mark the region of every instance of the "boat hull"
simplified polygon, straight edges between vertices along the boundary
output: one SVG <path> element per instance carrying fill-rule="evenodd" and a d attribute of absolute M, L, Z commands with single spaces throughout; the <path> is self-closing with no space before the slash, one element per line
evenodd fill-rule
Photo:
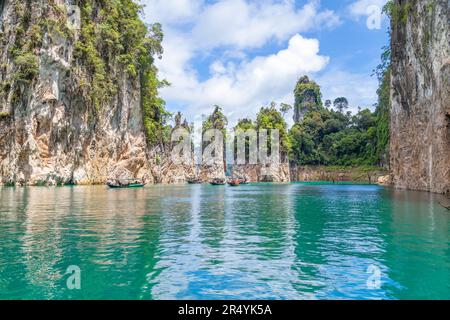
<path fill-rule="evenodd" d="M 109 188 L 114 189 L 123 189 L 138 188 L 142 188 L 146 185 L 144 184 L 129 184 L 131 185 L 119 186 L 113 185 L 109 185 L 108 184 Z"/>

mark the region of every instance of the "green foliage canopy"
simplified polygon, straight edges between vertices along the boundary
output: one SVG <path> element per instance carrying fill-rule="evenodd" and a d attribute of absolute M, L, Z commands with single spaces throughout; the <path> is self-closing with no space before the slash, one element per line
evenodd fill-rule
<path fill-rule="evenodd" d="M 322 105 L 322 96 L 319 85 L 313 81 L 310 80 L 308 76 L 302 76 L 298 81 L 295 88 L 294 93 L 295 100 L 294 107 L 294 122 L 300 122 L 304 114 L 310 109 L 319 109 Z"/>
<path fill-rule="evenodd" d="M 291 146 L 287 129 L 287 124 L 280 111 L 276 109 L 276 104 L 272 103 L 270 107 L 262 107 L 257 115 L 256 123 L 256 127 L 257 131 L 267 129 L 267 130 L 274 129 L 278 129 L 280 136 L 280 150 L 282 154 L 287 154 Z"/>
<path fill-rule="evenodd" d="M 75 55 L 80 65 L 84 65 L 87 70 L 87 79 L 80 79 L 80 86 L 87 95 L 90 102 L 99 112 L 103 106 L 108 104 L 117 92 L 121 75 L 124 71 L 131 80 L 138 79 L 141 93 L 141 106 L 143 114 L 143 122 L 146 132 L 148 142 L 152 145 L 166 142 L 170 133 L 170 129 L 166 122 L 170 115 L 165 109 L 165 102 L 158 96 L 158 89 L 168 84 L 166 81 L 160 81 L 157 75 L 158 71 L 154 64 L 155 57 L 160 57 L 163 52 L 162 44 L 163 34 L 159 23 L 148 26 L 140 19 L 142 7 L 133 0 L 119 0 L 87 1 L 79 0 L 74 3 L 81 8 L 81 32 L 79 40 L 75 44 Z"/>
<path fill-rule="evenodd" d="M 333 104 L 336 110 L 330 108 L 332 104 L 331 100 L 327 100 L 324 107 L 321 102 L 322 95 L 319 86 L 304 75 L 297 83 L 295 92 L 296 96 L 296 109 L 302 108 L 303 117 L 296 118 L 297 122 L 289 132 L 290 149 L 289 154 L 290 160 L 296 164 L 305 165 L 377 165 L 380 161 L 380 155 L 376 147 L 379 143 L 379 125 L 385 125 L 385 119 L 380 120 L 377 112 L 372 112 L 368 109 L 359 110 L 353 117 L 350 112 L 344 113 L 349 104 L 347 98 L 341 97 L 336 98 Z M 312 107 L 305 103 L 305 100 L 313 103 Z"/>

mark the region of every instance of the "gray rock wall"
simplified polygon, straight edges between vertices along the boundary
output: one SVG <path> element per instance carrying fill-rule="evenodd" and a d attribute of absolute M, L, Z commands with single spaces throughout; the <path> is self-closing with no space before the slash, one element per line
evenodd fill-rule
<path fill-rule="evenodd" d="M 450 188 L 450 44 L 449 23 L 450 19 L 449 2 L 445 0 L 416 0 L 404 1 L 396 0 L 395 5 L 398 13 L 392 20 L 392 47 L 391 131 L 390 162 L 392 182 L 396 187 L 442 193 L 449 192 Z"/>

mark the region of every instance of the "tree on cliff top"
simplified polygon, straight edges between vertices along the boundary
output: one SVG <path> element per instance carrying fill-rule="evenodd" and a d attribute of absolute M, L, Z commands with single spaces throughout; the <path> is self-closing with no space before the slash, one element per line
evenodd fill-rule
<path fill-rule="evenodd" d="M 256 125 L 255 124 L 251 119 L 246 118 L 244 119 L 240 119 L 234 129 L 235 129 L 235 133 L 239 131 L 240 130 L 244 131 L 244 132 L 248 130 L 256 129 Z M 246 137 L 245 142 L 245 156 L 246 162 L 248 162 L 250 157 L 250 138 Z M 237 146 L 238 138 L 239 137 L 235 136 L 234 141 L 234 159 L 237 160 Z"/>
<path fill-rule="evenodd" d="M 74 43 L 76 63 L 84 68 L 84 73 L 79 75 L 79 87 L 90 104 L 100 113 L 104 107 L 111 103 L 119 88 L 120 78 L 124 72 L 130 80 L 138 81 L 140 85 L 141 105 L 143 116 L 143 122 L 149 144 L 153 145 L 158 144 L 163 146 L 166 141 L 168 130 L 167 121 L 170 115 L 166 110 L 164 100 L 159 97 L 159 88 L 169 84 L 165 81 L 159 80 L 157 75 L 158 71 L 154 63 L 155 58 L 160 58 L 163 52 L 162 44 L 163 36 L 161 25 L 157 23 L 147 26 L 141 19 L 142 6 L 131 0 L 116 1 L 112 0 L 98 1 L 93 0 L 85 1 L 78 0 L 73 3 L 81 8 L 81 23 L 80 38 Z"/>
<path fill-rule="evenodd" d="M 225 163 L 226 151 L 225 153 L 226 147 L 226 143 L 225 145 L 226 137 L 226 128 L 228 124 L 228 121 L 226 117 L 223 113 L 221 107 L 215 104 L 213 113 L 207 117 L 207 119 L 203 122 L 202 127 L 202 129 L 203 135 L 207 130 L 212 129 L 216 129 L 221 131 L 223 136 L 224 141 L 223 148 L 224 161 Z M 208 144 L 205 140 L 202 144 L 202 150 L 204 150 Z"/>
<path fill-rule="evenodd" d="M 183 115 L 181 112 L 177 112 L 174 117 L 174 129 L 183 128 L 189 130 L 187 131 L 191 131 L 190 125 L 189 124 L 186 118 L 183 121 Z"/>
<path fill-rule="evenodd" d="M 257 131 L 262 130 L 278 129 L 280 134 L 280 150 L 283 158 L 288 154 L 290 147 L 290 142 L 289 137 L 287 131 L 287 124 L 282 115 L 280 111 L 277 110 L 275 103 L 272 103 L 270 107 L 262 107 L 257 115 L 256 126 Z"/>
<path fill-rule="evenodd" d="M 203 123 L 203 132 L 204 132 L 210 129 L 214 129 L 221 130 L 224 135 L 225 133 L 228 122 L 227 117 L 223 114 L 221 106 L 216 105 L 215 104 L 213 113 L 210 115 L 208 117 Z"/>
<path fill-rule="evenodd" d="M 286 114 L 294 108 L 289 104 L 283 103 L 281 103 L 280 106 L 280 111 L 282 114 L 284 118 Z"/>
<path fill-rule="evenodd" d="M 294 122 L 297 123 L 301 121 L 306 112 L 310 109 L 317 109 L 322 107 L 322 96 L 319 85 L 313 81 L 312 81 L 305 75 L 299 79 L 296 85 L 294 92 L 295 99 L 294 108 Z"/>
<path fill-rule="evenodd" d="M 291 146 L 289 155 L 292 162 L 302 165 L 377 165 L 376 149 L 377 141 L 376 129 L 377 125 L 376 114 L 367 109 L 359 110 L 357 114 L 352 116 L 351 112 L 343 113 L 348 107 L 348 99 L 341 97 L 336 99 L 334 105 L 337 110 L 329 109 L 332 100 L 327 100 L 327 109 L 312 98 L 320 97 L 320 87 L 306 78 L 301 78 L 297 85 L 303 94 L 296 98 L 302 101 L 301 107 L 305 106 L 304 101 L 305 95 L 310 106 L 304 109 L 304 114 L 289 132 Z"/>
<path fill-rule="evenodd" d="M 347 98 L 343 97 L 339 97 L 334 100 L 333 105 L 336 110 L 341 113 L 344 113 L 344 110 L 348 109 L 349 105 Z"/>

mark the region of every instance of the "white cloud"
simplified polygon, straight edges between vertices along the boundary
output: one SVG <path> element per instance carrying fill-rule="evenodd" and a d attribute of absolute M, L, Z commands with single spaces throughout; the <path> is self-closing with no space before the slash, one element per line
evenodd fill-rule
<path fill-rule="evenodd" d="M 315 27 L 331 27 L 339 24 L 339 18 L 332 12 L 328 10 L 319 13 L 317 1 L 310 2 L 300 9 L 296 10 L 294 1 L 286 1 L 280 2 L 267 0 L 250 2 L 242 0 L 219 1 L 206 7 L 202 13 L 192 32 L 194 38 L 197 44 L 203 47 L 210 48 L 221 46 L 234 46 L 240 48 L 251 48 L 263 46 L 270 39 L 284 40 L 293 34 L 309 30 Z"/>
<path fill-rule="evenodd" d="M 371 6 L 377 6 L 381 10 L 387 2 L 389 0 L 358 0 L 349 5 L 348 9 L 351 15 L 354 17 L 358 18 L 362 16 L 367 16 L 369 15 L 368 10 Z"/>
<path fill-rule="evenodd" d="M 274 100 L 282 101 L 292 94 L 295 83 L 299 75 L 316 72 L 323 70 L 328 63 L 329 58 L 319 55 L 319 42 L 314 39 L 307 39 L 297 34 L 290 39 L 288 47 L 273 55 L 256 57 L 250 61 L 244 61 L 237 65 L 230 63 L 226 65 L 221 62 L 217 61 L 211 65 L 212 77 L 204 82 L 200 82 L 193 77 L 188 77 L 174 86 L 164 89 L 162 94 L 170 100 L 175 99 L 188 106 L 189 114 L 198 114 L 210 112 L 211 106 L 215 104 L 221 105 L 232 121 L 248 116 L 253 116 L 262 105 Z"/>
<path fill-rule="evenodd" d="M 156 21 L 162 23 L 164 26 L 172 24 L 178 24 L 191 22 L 196 19 L 204 4 L 204 0 L 142 0 L 141 3 L 145 6 L 144 11 L 145 17 L 150 21 Z"/>
<path fill-rule="evenodd" d="M 313 28 L 327 28 L 337 26 L 340 22 L 340 18 L 331 10 L 319 10 L 319 0 L 311 0 L 300 9 L 296 9 L 295 0 L 220 0 L 213 3 L 208 3 L 203 0 L 141 0 L 145 6 L 144 11 L 145 18 L 149 21 L 162 23 L 164 29 L 187 24 L 192 28 L 188 31 L 184 30 L 190 41 L 195 43 L 196 47 L 207 48 L 214 48 L 218 46 L 233 46 L 241 48 L 253 48 L 262 46 L 269 40 L 273 39 L 280 40 L 286 40 L 295 33 L 307 31 Z"/>
<path fill-rule="evenodd" d="M 171 82 L 172 86 L 162 90 L 161 95 L 167 102 L 169 110 L 174 111 L 180 109 L 191 119 L 203 113 L 210 113 L 212 105 L 221 104 L 232 121 L 242 117 L 253 117 L 261 106 L 273 100 L 290 102 L 297 77 L 305 73 L 313 73 L 324 69 L 330 59 L 319 54 L 319 44 L 318 40 L 302 38 L 299 33 L 338 25 L 340 21 L 338 16 L 330 10 L 320 10 L 320 0 L 309 0 L 302 8 L 297 8 L 294 0 L 220 0 L 212 2 L 201 0 L 149 0 L 141 2 L 146 3 L 145 18 L 150 22 L 162 22 L 165 36 L 163 59 L 157 63 L 161 77 Z M 289 44 L 282 50 L 269 55 L 253 57 L 251 50 L 261 48 L 275 40 L 279 46 L 289 40 Z M 209 65 L 200 71 L 195 68 L 203 58 Z M 213 53 L 218 53 L 216 60 L 212 62 Z M 209 76 L 204 70 L 209 70 Z"/>
<path fill-rule="evenodd" d="M 374 77 L 368 77 L 365 73 L 363 74 L 351 73 L 340 70 L 330 70 L 316 80 L 321 86 L 324 100 L 328 99 L 333 100 L 338 97 L 345 96 L 349 101 L 350 111 L 356 112 L 358 107 L 366 108 L 369 107 L 370 109 L 377 100 L 376 92 L 378 87 L 378 80 Z"/>

